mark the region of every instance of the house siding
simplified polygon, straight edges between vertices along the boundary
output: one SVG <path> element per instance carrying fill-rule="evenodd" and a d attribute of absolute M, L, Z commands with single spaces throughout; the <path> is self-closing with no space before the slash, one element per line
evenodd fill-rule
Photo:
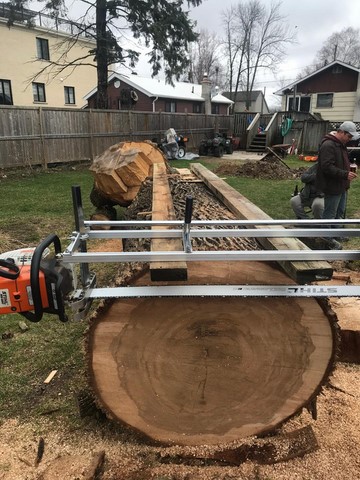
<path fill-rule="evenodd" d="M 261 112 L 261 101 L 259 101 L 259 99 L 254 100 L 256 101 L 253 100 L 248 110 L 250 112 L 255 113 Z M 235 113 L 239 113 L 247 111 L 246 106 L 246 102 L 241 101 L 237 101 L 235 104 L 234 111 Z"/>
<path fill-rule="evenodd" d="M 48 40 L 50 55 L 50 60 L 55 61 L 65 52 L 68 47 L 66 40 L 69 36 L 65 34 L 39 27 L 29 28 L 24 25 L 16 24 L 9 29 L 5 19 L 0 19 L 0 42 L 3 46 L 1 55 L 0 70 L 0 79 L 11 81 L 13 104 L 19 106 L 28 106 L 41 105 L 55 107 L 81 108 L 86 103 L 83 98 L 96 82 L 96 65 L 80 65 L 73 70 L 67 69 L 55 77 L 55 70 L 51 69 L 39 74 L 42 69 L 50 63 L 46 60 L 37 59 L 36 37 Z M 90 49 L 96 44 L 87 40 L 78 39 L 66 56 L 68 63 L 87 54 Z M 32 81 L 45 84 L 46 102 L 37 103 L 33 101 Z M 64 86 L 73 87 L 75 91 L 75 104 L 65 104 Z M 92 60 L 86 60 L 87 64 Z"/>
<path fill-rule="evenodd" d="M 251 102 L 248 111 L 252 113 L 269 113 L 269 110 L 266 101 L 262 92 L 253 91 L 251 95 Z M 247 111 L 246 107 L 245 92 L 238 92 L 236 97 L 237 99 L 234 105 L 234 113 L 239 113 Z M 228 92 L 223 93 L 223 95 L 230 99 L 234 101 L 235 94 Z"/>
<path fill-rule="evenodd" d="M 311 104 L 311 109 L 313 113 L 320 113 L 323 119 L 331 121 L 349 120 L 353 120 L 354 107 L 356 99 L 356 92 L 340 92 L 334 93 L 333 102 L 333 106 L 330 108 L 323 108 L 321 109 L 316 107 L 317 98 L 317 94 L 312 95 Z"/>
<path fill-rule="evenodd" d="M 341 73 L 333 73 L 332 66 L 327 70 L 325 70 L 314 76 L 297 84 L 297 93 L 310 94 L 310 93 L 343 92 L 355 92 L 357 89 L 357 84 L 358 74 L 356 71 L 343 67 Z"/>

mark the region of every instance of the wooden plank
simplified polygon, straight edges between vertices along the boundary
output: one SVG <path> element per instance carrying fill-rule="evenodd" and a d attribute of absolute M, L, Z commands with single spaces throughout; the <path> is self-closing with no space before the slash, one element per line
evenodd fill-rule
<path fill-rule="evenodd" d="M 202 180 L 198 178 L 197 177 L 190 169 L 186 168 L 177 168 L 176 171 L 180 174 L 181 180 L 187 183 L 202 183 Z"/>
<path fill-rule="evenodd" d="M 272 218 L 221 179 L 202 165 L 198 163 L 191 164 L 191 169 L 208 187 L 234 214 L 238 219 L 251 220 L 257 219 L 262 220 L 268 220 Z M 301 284 L 317 280 L 320 276 L 323 279 L 331 279 L 333 270 L 328 262 L 320 261 L 278 261 L 279 265 L 286 271 L 286 273 L 298 283 Z M 308 250 L 307 246 L 297 238 L 259 238 L 258 241 L 264 249 L 271 250 Z M 269 229 L 274 227 L 268 226 Z M 255 226 L 253 228 L 261 228 Z"/>
<path fill-rule="evenodd" d="M 52 380 L 53 379 L 57 372 L 57 370 L 53 370 L 44 381 L 45 384 L 49 384 Z"/>
<path fill-rule="evenodd" d="M 277 158 L 286 168 L 290 170 L 290 168 L 276 152 L 274 149 L 274 145 L 273 147 L 267 147 L 267 150 Z"/>
<path fill-rule="evenodd" d="M 153 186 L 152 209 L 152 220 L 175 220 L 176 218 L 166 171 L 166 165 L 163 163 L 154 163 L 153 168 Z M 151 262 L 150 267 L 151 281 L 164 281 L 187 280 L 187 266 L 185 262 Z M 174 251 L 183 249 L 182 241 L 178 238 L 166 238 L 162 239 L 152 239 L 151 244 L 151 251 Z M 168 227 L 158 227 L 157 225 L 156 229 L 165 229 Z"/>

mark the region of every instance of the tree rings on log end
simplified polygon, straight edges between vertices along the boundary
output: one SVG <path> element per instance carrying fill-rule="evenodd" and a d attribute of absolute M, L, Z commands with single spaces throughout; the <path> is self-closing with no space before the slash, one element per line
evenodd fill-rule
<path fill-rule="evenodd" d="M 332 366 L 334 355 L 334 333 L 330 322 L 314 298 L 224 298 L 218 297 L 178 298 L 145 298 L 116 300 L 94 320 L 89 332 L 89 351 L 91 383 L 99 402 L 112 417 L 131 426 L 150 439 L 166 444 L 198 445 L 203 444 L 224 444 L 246 437 L 270 431 L 294 414 L 318 393 Z M 267 265 L 253 266 L 253 271 L 279 281 L 287 278 Z M 219 275 L 219 267 L 208 263 L 202 265 L 201 276 L 207 275 L 214 281 Z M 235 274 L 237 266 L 227 264 L 222 266 L 226 272 L 226 281 L 240 278 Z M 190 282 L 197 276 L 192 272 Z M 250 269 L 245 272 L 249 278 Z"/>

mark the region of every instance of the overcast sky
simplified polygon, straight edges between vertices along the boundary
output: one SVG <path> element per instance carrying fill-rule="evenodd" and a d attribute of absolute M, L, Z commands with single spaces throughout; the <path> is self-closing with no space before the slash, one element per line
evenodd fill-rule
<path fill-rule="evenodd" d="M 265 89 L 268 102 L 272 104 L 279 100 L 279 96 L 274 96 L 273 92 L 284 86 L 278 80 L 283 80 L 285 85 L 292 83 L 303 70 L 305 66 L 312 64 L 317 52 L 332 33 L 338 32 L 347 27 L 360 28 L 360 0 L 282 0 L 280 10 L 281 14 L 286 18 L 290 26 L 296 33 L 296 44 L 287 46 L 287 54 L 279 66 L 275 77 L 271 72 L 259 75 L 256 89 Z M 203 0 L 202 4 L 198 7 L 191 9 L 190 14 L 191 18 L 196 21 L 198 29 L 206 29 L 210 32 L 216 32 L 221 39 L 223 33 L 222 12 L 239 3 L 237 0 Z M 65 0 L 68 7 L 70 19 L 76 17 L 76 13 L 80 14 L 86 4 L 77 0 Z M 139 75 L 150 76 L 151 72 L 148 63 L 148 59 L 145 55 L 135 69 Z M 32 0 L 30 4 L 33 9 L 38 10 L 44 5 Z M 272 0 L 261 0 L 262 4 L 269 7 Z"/>
<path fill-rule="evenodd" d="M 292 83 L 298 74 L 302 72 L 304 67 L 312 63 L 317 52 L 332 33 L 338 32 L 347 27 L 360 28 L 360 0 L 283 0 L 280 11 L 286 17 L 290 27 L 293 27 L 296 32 L 297 44 L 287 46 L 287 55 L 279 67 L 276 77 L 286 79 L 285 85 Z M 191 10 L 191 17 L 197 21 L 198 28 L 206 29 L 211 32 L 215 32 L 220 36 L 222 35 L 221 12 L 239 3 L 235 0 L 203 0 L 202 5 Z M 272 73 L 262 75 L 257 87 L 263 89 L 266 85 L 266 96 L 268 101 L 272 103 L 272 99 L 277 100 L 273 93 L 281 86 Z M 262 4 L 267 6 L 271 4 L 270 0 L 262 0 Z"/>

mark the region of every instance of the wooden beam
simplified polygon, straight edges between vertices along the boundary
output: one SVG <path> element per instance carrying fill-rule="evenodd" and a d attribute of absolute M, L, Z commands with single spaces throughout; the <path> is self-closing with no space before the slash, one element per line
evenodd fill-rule
<path fill-rule="evenodd" d="M 257 219 L 262 220 L 268 220 L 272 218 L 221 179 L 202 165 L 198 163 L 191 164 L 191 169 L 208 187 L 234 214 L 238 219 L 251 220 Z M 301 284 L 317 280 L 320 276 L 323 279 L 331 279 L 333 270 L 329 263 L 324 261 L 278 261 L 279 265 L 286 271 L 286 273 L 298 283 Z M 297 238 L 258 238 L 258 241 L 264 249 L 271 250 L 308 250 L 307 246 Z M 274 228 L 269 225 L 269 229 Z M 261 228 L 255 226 L 253 228 Z"/>
<path fill-rule="evenodd" d="M 155 163 L 153 166 L 153 186 L 152 209 L 152 220 L 174 220 L 176 219 L 169 185 L 167 175 L 165 163 Z M 150 267 L 151 281 L 166 281 L 187 280 L 187 266 L 185 262 L 151 262 Z M 151 251 L 168 251 L 183 250 L 183 245 L 181 239 L 177 238 L 165 238 L 163 239 L 152 239 L 151 244 Z M 156 227 L 156 229 L 165 229 L 168 227 Z"/>

